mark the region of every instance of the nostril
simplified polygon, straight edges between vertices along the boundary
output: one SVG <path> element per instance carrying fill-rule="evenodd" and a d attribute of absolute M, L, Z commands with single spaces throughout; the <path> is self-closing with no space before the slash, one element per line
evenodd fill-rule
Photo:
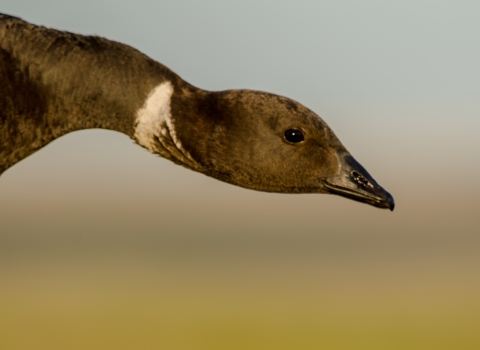
<path fill-rule="evenodd" d="M 362 186 L 367 187 L 373 188 L 373 185 L 362 175 L 356 171 L 352 171 L 351 174 L 352 178 L 359 184 Z"/>

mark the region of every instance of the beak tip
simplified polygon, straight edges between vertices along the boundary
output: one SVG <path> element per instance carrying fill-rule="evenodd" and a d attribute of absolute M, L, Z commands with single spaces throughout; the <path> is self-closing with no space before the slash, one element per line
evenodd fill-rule
<path fill-rule="evenodd" d="M 393 197 L 392 195 L 388 193 L 388 200 L 387 198 L 388 204 L 388 208 L 393 212 L 395 206 L 395 202 Z"/>

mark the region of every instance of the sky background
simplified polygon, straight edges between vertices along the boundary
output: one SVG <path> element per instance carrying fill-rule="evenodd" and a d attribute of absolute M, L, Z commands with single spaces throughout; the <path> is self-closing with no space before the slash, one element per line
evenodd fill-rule
<path fill-rule="evenodd" d="M 0 311 L 0 346 L 6 349 L 159 349 L 316 349 L 324 347 L 331 349 L 477 349 L 480 345 L 480 65 L 480 3 L 476 1 L 178 1 L 42 1 L 2 0 L 0 11 L 39 25 L 112 39 L 132 46 L 164 64 L 192 84 L 210 90 L 241 88 L 264 90 L 296 99 L 320 115 L 359 162 L 396 198 L 394 213 L 334 196 L 266 194 L 239 188 L 194 173 L 148 153 L 122 134 L 100 130 L 81 131 L 64 136 L 5 172 L 0 179 Z"/>

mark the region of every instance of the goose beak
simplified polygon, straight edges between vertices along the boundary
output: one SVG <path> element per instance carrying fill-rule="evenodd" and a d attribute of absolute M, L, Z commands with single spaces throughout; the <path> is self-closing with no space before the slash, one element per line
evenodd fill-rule
<path fill-rule="evenodd" d="M 336 194 L 357 201 L 369 204 L 375 207 L 389 209 L 393 211 L 395 204 L 392 195 L 379 185 L 363 167 L 348 153 L 337 154 L 340 164 L 340 172 L 335 176 L 329 178 L 323 179 L 323 183 L 328 192 L 332 194 Z"/>

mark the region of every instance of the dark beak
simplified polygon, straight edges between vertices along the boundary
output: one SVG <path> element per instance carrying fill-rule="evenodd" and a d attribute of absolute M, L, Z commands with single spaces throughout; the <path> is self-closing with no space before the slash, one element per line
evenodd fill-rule
<path fill-rule="evenodd" d="M 348 153 L 337 154 L 341 165 L 339 174 L 333 177 L 323 179 L 323 182 L 328 192 L 349 198 L 353 200 L 369 204 L 376 207 L 383 208 L 387 208 L 393 211 L 395 204 L 394 200 L 391 194 L 381 187 L 359 163 Z"/>

